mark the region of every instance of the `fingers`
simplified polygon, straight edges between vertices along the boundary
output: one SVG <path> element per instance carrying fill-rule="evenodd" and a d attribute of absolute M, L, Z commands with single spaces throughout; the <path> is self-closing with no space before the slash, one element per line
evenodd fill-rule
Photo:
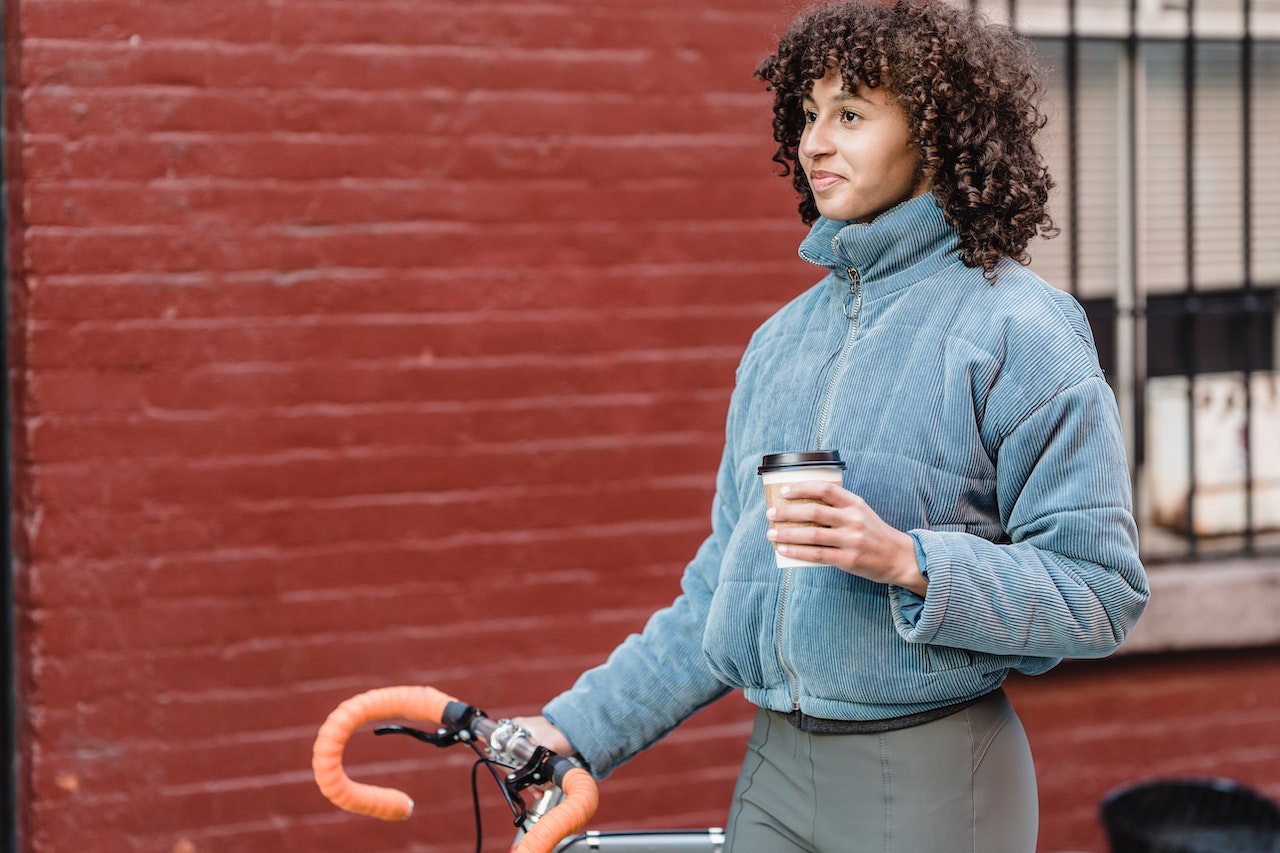
<path fill-rule="evenodd" d="M 782 555 L 796 559 L 831 566 L 878 582 L 895 584 L 924 595 L 928 584 L 917 563 L 914 541 L 909 535 L 890 526 L 858 495 L 834 483 L 815 482 L 787 484 L 780 491 L 781 502 L 766 511 L 770 525 L 767 537 Z"/>
<path fill-rule="evenodd" d="M 767 518 L 774 523 L 793 523 L 816 524 L 823 526 L 834 526 L 840 523 L 841 514 L 845 511 L 868 511 L 866 504 L 861 498 L 836 484 L 814 482 L 784 485 L 780 491 L 781 501 L 766 512 Z"/>
<path fill-rule="evenodd" d="M 766 517 L 776 525 L 786 526 L 793 524 L 815 525 L 825 527 L 837 523 L 840 517 L 840 512 L 827 505 L 814 503 L 796 503 L 792 504 L 781 504 L 766 511 Z"/>
<path fill-rule="evenodd" d="M 832 548 L 791 544 L 779 544 L 777 550 L 781 555 L 797 560 L 843 568 L 835 557 L 836 553 Z"/>
<path fill-rule="evenodd" d="M 836 483 L 824 481 L 808 481 L 785 484 L 780 487 L 779 493 L 783 499 L 790 501 L 807 500 L 818 500 L 835 507 L 850 506 L 862 503 L 861 498 Z"/>
<path fill-rule="evenodd" d="M 861 550 L 865 535 L 863 531 L 858 528 L 800 525 L 784 527 L 773 527 L 766 534 L 769 541 L 777 545 L 782 554 L 800 559 L 819 561 L 830 558 L 832 549 Z M 824 553 L 798 553 L 800 548 L 806 548 Z"/>
<path fill-rule="evenodd" d="M 785 555 L 805 560 L 828 561 L 834 559 L 832 549 L 860 549 L 868 532 L 879 520 L 861 498 L 835 484 L 814 482 L 787 485 L 781 496 L 784 500 L 766 512 L 770 525 L 767 536 Z"/>
<path fill-rule="evenodd" d="M 544 716 L 514 717 L 513 722 L 529 731 L 537 743 L 560 755 L 571 755 L 575 750 L 560 730 L 554 726 Z"/>

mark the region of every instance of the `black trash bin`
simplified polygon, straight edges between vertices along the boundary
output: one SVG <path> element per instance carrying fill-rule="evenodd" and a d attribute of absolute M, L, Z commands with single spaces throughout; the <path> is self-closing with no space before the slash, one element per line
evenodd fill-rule
<path fill-rule="evenodd" d="M 1256 792 L 1230 780 L 1210 779 L 1173 779 L 1147 782 L 1115 789 L 1105 797 L 1100 807 L 1100 816 L 1113 853 L 1280 853 L 1280 805 Z"/>

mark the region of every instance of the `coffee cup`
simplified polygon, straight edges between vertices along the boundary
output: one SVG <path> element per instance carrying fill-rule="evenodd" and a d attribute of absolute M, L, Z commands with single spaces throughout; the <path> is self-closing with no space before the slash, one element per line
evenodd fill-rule
<path fill-rule="evenodd" d="M 781 488 L 786 484 L 815 481 L 842 483 L 845 464 L 841 459 L 838 450 L 824 451 L 792 452 L 765 455 L 757 472 L 762 480 L 767 508 L 772 508 L 784 503 L 823 503 L 815 499 L 785 499 L 780 495 Z M 774 545 L 776 564 L 779 568 L 818 566 L 826 564 L 804 561 L 779 554 Z M 771 523 L 770 528 L 777 529 L 790 527 L 817 526 L 806 522 Z"/>

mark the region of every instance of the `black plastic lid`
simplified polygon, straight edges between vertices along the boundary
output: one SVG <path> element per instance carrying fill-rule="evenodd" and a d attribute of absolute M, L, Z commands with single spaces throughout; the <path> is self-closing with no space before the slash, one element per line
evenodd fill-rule
<path fill-rule="evenodd" d="M 758 474 L 782 470 L 813 468 L 826 468 L 835 467 L 841 469 L 846 468 L 845 464 L 840 458 L 839 452 L 835 450 L 825 451 L 793 452 L 786 453 L 768 454 L 763 457 L 762 464 L 758 469 Z"/>

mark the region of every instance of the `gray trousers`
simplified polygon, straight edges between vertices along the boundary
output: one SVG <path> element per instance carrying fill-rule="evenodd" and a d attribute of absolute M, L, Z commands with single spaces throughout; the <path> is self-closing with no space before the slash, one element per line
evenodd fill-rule
<path fill-rule="evenodd" d="M 1038 828 L 1038 805 L 1035 772 L 1025 730 L 1002 690 L 944 719 L 888 733 L 839 735 L 806 733 L 793 728 L 784 715 L 759 709 L 728 819 L 726 853 L 1034 853 Z"/>

